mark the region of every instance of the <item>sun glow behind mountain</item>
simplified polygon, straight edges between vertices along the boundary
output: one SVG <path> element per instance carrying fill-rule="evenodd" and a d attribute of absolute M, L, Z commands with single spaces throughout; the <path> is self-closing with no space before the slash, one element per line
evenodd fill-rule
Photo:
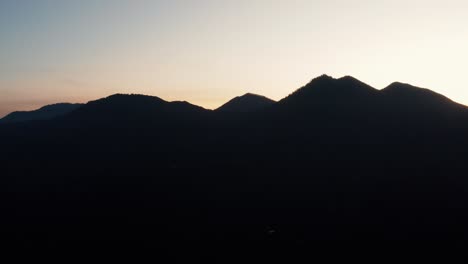
<path fill-rule="evenodd" d="M 209 1 L 110 1 L 5 0 L 0 2 L 0 33 L 2 40 L 0 51 L 0 117 L 14 110 L 30 110 L 49 103 L 60 102 L 83 102 L 118 92 L 155 95 L 168 100 L 184 100 L 209 108 L 216 108 L 235 96 L 251 92 L 279 100 L 323 72 L 337 77 L 352 75 L 380 89 L 396 80 L 435 90 L 460 103 L 468 104 L 468 82 L 464 72 L 468 65 L 468 31 L 467 2 L 455 0 L 442 1 L 404 0 L 387 1 L 350 0 L 318 1 Z"/>

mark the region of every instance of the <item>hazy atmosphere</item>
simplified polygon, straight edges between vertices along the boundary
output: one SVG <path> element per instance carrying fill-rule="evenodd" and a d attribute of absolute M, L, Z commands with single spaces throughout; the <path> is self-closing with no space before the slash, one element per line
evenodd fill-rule
<path fill-rule="evenodd" d="M 325 73 L 337 77 L 351 75 L 381 89 L 395 80 L 433 89 L 460 103 L 468 104 L 468 80 L 465 73 L 468 66 L 468 2 L 463 0 L 432 1 L 428 0 L 352 0 L 264 1 L 260 0 L 210 1 L 82 0 L 1 0 L 0 5 L 0 117 L 14 110 L 34 109 L 46 104 L 60 102 L 84 102 L 116 93 L 139 93 L 158 96 L 167 100 L 186 100 L 207 108 L 215 108 L 235 96 L 250 92 L 261 94 L 279 100 L 317 76 Z"/>

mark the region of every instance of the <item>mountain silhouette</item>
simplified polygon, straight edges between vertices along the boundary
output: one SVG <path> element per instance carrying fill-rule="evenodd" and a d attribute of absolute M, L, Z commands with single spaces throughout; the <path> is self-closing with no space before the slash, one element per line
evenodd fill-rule
<path fill-rule="evenodd" d="M 217 109 L 215 111 L 224 112 L 250 112 L 258 110 L 272 105 L 276 102 L 264 96 L 248 93 L 246 94 L 235 98 L 231 100 Z"/>
<path fill-rule="evenodd" d="M 297 117 L 304 116 L 323 119 L 340 124 L 348 122 L 354 122 L 358 119 L 366 123 L 383 125 L 382 122 L 389 121 L 394 122 L 395 125 L 409 119 L 413 122 L 442 120 L 440 118 L 457 118 L 466 113 L 467 108 L 450 100 L 444 96 L 427 89 L 420 88 L 405 84 L 396 82 L 381 90 L 376 89 L 350 76 L 337 79 L 324 75 L 314 79 L 306 85 L 277 103 L 278 116 L 284 115 Z M 349 123 L 348 125 L 356 127 L 356 123 Z"/>
<path fill-rule="evenodd" d="M 76 111 L 65 117 L 66 119 L 79 120 L 86 122 L 96 121 L 109 123 L 116 122 L 130 121 L 134 122 L 139 120 L 150 119 L 154 121 L 161 121 L 156 118 L 182 118 L 187 119 L 197 114 L 208 112 L 208 110 L 198 106 L 193 105 L 187 102 L 167 102 L 157 97 L 134 94 L 116 94 L 105 98 L 89 102 Z"/>
<path fill-rule="evenodd" d="M 203 261 L 206 256 L 238 262 L 242 260 L 297 262 L 318 254 L 333 256 L 338 252 L 376 254 L 372 261 L 386 259 L 389 254 L 407 257 L 406 249 L 420 260 L 430 251 L 446 247 L 462 251 L 468 243 L 467 189 L 468 153 L 468 108 L 432 91 L 396 82 L 380 91 L 352 77 L 333 78 L 324 74 L 277 103 L 256 95 L 247 95 L 234 99 L 214 112 L 186 102 L 169 102 L 153 96 L 118 94 L 90 102 L 66 114 L 44 122 L 20 122 L 0 125 L 0 160 L 2 167 L 0 182 L 0 205 L 4 216 L 0 220 L 0 240 L 4 249 L 59 249 L 138 252 L 144 250 L 184 262 Z"/>
<path fill-rule="evenodd" d="M 19 111 L 13 112 L 4 117 L 5 118 L 0 119 L 0 123 L 7 123 L 22 122 L 40 120 L 49 120 L 61 116 L 68 114 L 72 111 L 77 109 L 83 105 L 81 104 L 59 103 L 45 106 L 33 111 Z"/>

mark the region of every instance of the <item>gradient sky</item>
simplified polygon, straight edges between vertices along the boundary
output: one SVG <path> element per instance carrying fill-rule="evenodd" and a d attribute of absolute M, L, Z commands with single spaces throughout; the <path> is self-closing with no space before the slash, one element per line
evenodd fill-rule
<path fill-rule="evenodd" d="M 282 1 L 268 0 L 184 0 L 157 1 L 152 0 L 0 0 L 0 116 L 14 110 L 27 110 L 55 102 L 84 102 L 119 92 L 155 95 L 167 100 L 185 100 L 209 108 L 215 108 L 235 96 L 250 92 L 261 94 L 279 100 L 322 73 L 337 77 L 351 75 L 379 89 L 396 80 L 435 90 L 458 102 L 468 104 L 468 0 L 286 0 Z"/>

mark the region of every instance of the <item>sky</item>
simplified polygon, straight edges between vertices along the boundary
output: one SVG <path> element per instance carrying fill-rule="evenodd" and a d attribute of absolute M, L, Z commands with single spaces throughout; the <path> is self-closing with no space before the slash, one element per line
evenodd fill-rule
<path fill-rule="evenodd" d="M 47 104 L 61 102 L 85 102 L 117 93 L 137 93 L 157 96 L 169 101 L 184 100 L 213 110 L 230 99 L 248 92 L 260 94 L 278 100 L 286 96 L 319 75 L 326 74 L 336 77 L 351 75 L 381 90 L 395 80 L 431 89 L 468 106 L 468 1 L 464 0 L 246 0 L 160 0 L 0 0 L 0 117 L 14 110 L 31 110 Z"/>

